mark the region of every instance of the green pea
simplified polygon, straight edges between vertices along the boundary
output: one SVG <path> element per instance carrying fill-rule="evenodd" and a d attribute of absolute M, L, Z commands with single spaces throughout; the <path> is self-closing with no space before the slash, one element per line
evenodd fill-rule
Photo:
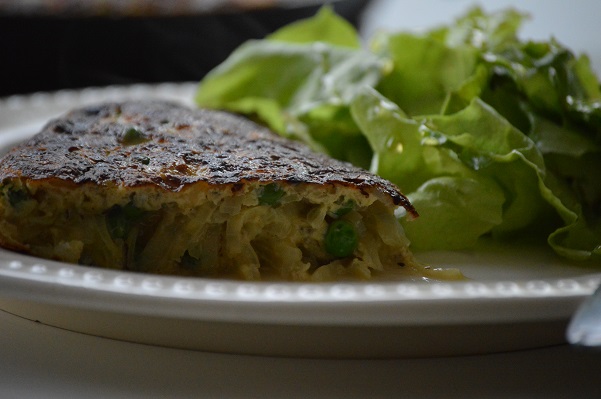
<path fill-rule="evenodd" d="M 127 129 L 124 134 L 121 140 L 122 144 L 127 145 L 131 145 L 140 144 L 144 142 L 148 141 L 148 138 L 139 130 L 133 127 Z"/>
<path fill-rule="evenodd" d="M 334 220 L 329 226 L 324 239 L 325 250 L 331 255 L 335 257 L 346 257 L 352 255 L 358 244 L 358 235 L 356 230 L 352 223 L 346 220 Z"/>
<path fill-rule="evenodd" d="M 23 188 L 15 188 L 11 186 L 6 189 L 6 195 L 10 204 L 14 208 L 19 208 L 23 203 L 31 198 L 27 190 Z"/>
<path fill-rule="evenodd" d="M 126 238 L 133 225 L 141 220 L 144 216 L 146 212 L 130 203 L 129 203 L 124 206 L 115 205 L 107 212 L 106 217 L 109 232 L 113 238 L 118 238 L 122 239 Z"/>
<path fill-rule="evenodd" d="M 276 183 L 270 183 L 270 184 L 263 186 L 260 193 L 258 200 L 260 205 L 267 205 L 274 206 L 280 203 L 281 199 L 285 194 L 284 190 Z"/>

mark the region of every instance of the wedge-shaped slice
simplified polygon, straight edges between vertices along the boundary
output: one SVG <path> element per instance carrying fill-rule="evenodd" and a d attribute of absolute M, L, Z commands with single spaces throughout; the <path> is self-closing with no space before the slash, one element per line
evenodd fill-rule
<path fill-rule="evenodd" d="M 411 218 L 418 214 L 394 185 L 362 170 L 311 151 L 300 143 L 288 141 L 241 117 L 221 112 L 191 109 L 168 102 L 125 102 L 102 104 L 72 111 L 63 117 L 49 122 L 39 134 L 11 151 L 0 161 L 0 243 L 3 247 L 47 258 L 86 265 L 153 273 L 254 279 L 329 280 L 344 278 L 369 278 L 389 271 L 418 277 L 429 271 L 413 261 L 406 239 L 394 213 L 400 205 Z"/>

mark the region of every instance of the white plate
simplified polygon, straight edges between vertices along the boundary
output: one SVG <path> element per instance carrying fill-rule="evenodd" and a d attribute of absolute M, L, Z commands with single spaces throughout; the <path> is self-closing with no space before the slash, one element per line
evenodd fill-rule
<path fill-rule="evenodd" d="M 62 328 L 105 337 L 164 346 L 224 352 L 273 355 L 324 357 L 385 357 L 459 355 L 523 349 L 563 343 L 567 321 L 578 305 L 601 281 L 601 274 L 589 265 L 571 264 L 559 259 L 549 249 L 529 246 L 503 246 L 487 243 L 477 251 L 419 253 L 418 258 L 435 266 L 460 267 L 471 280 L 456 283 L 390 282 L 308 284 L 292 283 L 253 283 L 206 279 L 156 276 L 86 267 L 44 260 L 0 250 L 0 309 L 26 318 Z M 180 100 L 191 105 L 194 84 L 164 84 L 155 86 L 114 87 L 16 97 L 0 100 L 0 146 L 2 150 L 32 134 L 48 119 L 76 106 L 97 101 L 157 97 Z"/>

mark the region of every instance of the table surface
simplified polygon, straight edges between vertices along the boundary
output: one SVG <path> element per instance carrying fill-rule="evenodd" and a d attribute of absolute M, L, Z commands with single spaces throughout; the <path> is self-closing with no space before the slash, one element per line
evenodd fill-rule
<path fill-rule="evenodd" d="M 0 311 L 0 398 L 22 398 L 171 398 L 353 398 L 463 398 L 597 398 L 601 389 L 598 372 L 601 367 L 601 352 L 586 350 L 565 345 L 533 350 L 485 355 L 444 358 L 369 360 L 304 359 L 260 357 L 198 352 L 130 343 L 86 335 L 51 327 Z"/>

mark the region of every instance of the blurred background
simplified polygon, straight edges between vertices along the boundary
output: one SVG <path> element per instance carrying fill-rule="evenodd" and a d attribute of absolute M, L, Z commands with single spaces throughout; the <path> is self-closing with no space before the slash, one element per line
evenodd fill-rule
<path fill-rule="evenodd" d="M 41 0 L 0 0 L 0 51 L 3 60 L 0 66 L 0 96 L 61 89 L 122 84 L 165 82 L 196 81 L 224 59 L 245 40 L 260 38 L 295 20 L 312 16 L 323 3 L 331 3 L 335 11 L 357 26 L 359 17 L 370 0 L 318 1 L 314 0 Z"/>
<path fill-rule="evenodd" d="M 295 20 L 311 16 L 326 2 L 359 29 L 363 37 L 368 38 L 380 29 L 399 30 L 418 30 L 449 22 L 476 4 L 490 11 L 512 6 L 531 14 L 532 18 L 523 28 L 523 38 L 547 39 L 553 36 L 577 52 L 587 52 L 591 57 L 594 68 L 601 72 L 601 24 L 597 23 L 601 12 L 601 2 L 594 0 L 521 0 L 420 0 L 333 0 L 329 1 L 307 0 L 64 0 L 0 0 L 0 51 L 2 58 L 0 69 L 0 96 L 72 88 L 140 83 L 196 81 L 222 61 L 246 39 L 261 38 L 282 26 Z"/>

